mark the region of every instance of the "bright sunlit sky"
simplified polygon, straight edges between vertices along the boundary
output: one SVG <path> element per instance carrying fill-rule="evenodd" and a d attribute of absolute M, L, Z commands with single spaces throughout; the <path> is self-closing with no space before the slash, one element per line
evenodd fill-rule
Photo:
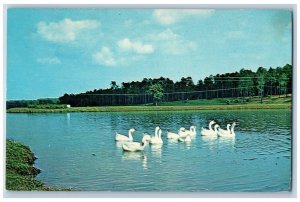
<path fill-rule="evenodd" d="M 7 100 L 32 99 L 62 96 L 65 93 L 78 93 L 101 88 L 108 88 L 111 81 L 116 81 L 119 85 L 123 82 L 148 78 L 168 77 L 177 82 L 181 77 L 191 76 L 195 83 L 211 74 L 224 73 L 238 71 L 242 68 L 255 70 L 260 66 L 268 68 L 292 64 L 292 12 L 285 10 L 246 10 L 238 9 L 234 10 L 210 9 L 195 10 L 125 9 L 19 9 L 8 9 L 7 28 Z"/>

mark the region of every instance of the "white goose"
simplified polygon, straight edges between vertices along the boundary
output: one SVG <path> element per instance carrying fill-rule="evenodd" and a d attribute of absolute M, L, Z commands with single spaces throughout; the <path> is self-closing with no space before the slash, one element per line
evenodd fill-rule
<path fill-rule="evenodd" d="M 235 136 L 235 132 L 234 129 L 236 125 L 236 122 L 233 122 L 231 129 L 231 135 L 234 136 Z"/>
<path fill-rule="evenodd" d="M 237 123 L 233 122 L 232 127 L 230 124 L 227 124 L 227 130 L 219 129 L 218 132 L 218 136 L 223 137 L 235 137 L 235 135 L 234 128 L 236 124 Z M 229 127 L 231 126 L 231 128 Z"/>
<path fill-rule="evenodd" d="M 149 141 L 151 140 L 151 135 L 146 132 L 144 134 L 143 132 L 143 137 L 145 137 L 150 140 Z"/>
<path fill-rule="evenodd" d="M 143 134 L 146 135 L 150 136 L 150 144 L 151 142 L 152 138 L 154 142 L 154 139 L 157 139 L 158 137 L 158 131 L 160 128 L 158 125 L 155 129 L 155 131 L 154 136 L 151 135 L 146 132 Z"/>
<path fill-rule="evenodd" d="M 186 130 L 186 132 L 189 136 L 190 134 L 190 137 L 194 137 L 196 134 L 196 126 L 192 126 L 191 125 L 190 130 Z"/>
<path fill-rule="evenodd" d="M 136 152 L 137 151 L 143 151 L 145 147 L 148 143 L 150 141 L 149 137 L 145 136 L 144 136 L 141 143 L 137 142 L 128 142 L 124 143 L 122 147 L 124 151 Z"/>
<path fill-rule="evenodd" d="M 153 144 L 163 144 L 163 141 L 161 137 L 162 131 L 159 127 L 156 127 L 155 133 L 156 131 L 156 133 L 154 137 L 151 137 L 150 143 Z"/>
<path fill-rule="evenodd" d="M 230 134 L 230 128 L 231 124 L 227 124 L 227 129 L 225 130 L 221 128 L 218 129 L 218 136 L 228 136 L 226 135 Z"/>
<path fill-rule="evenodd" d="M 209 124 L 208 129 L 202 127 L 201 130 L 201 135 L 210 135 L 208 134 L 213 133 L 212 125 L 216 123 L 214 120 L 210 121 Z"/>
<path fill-rule="evenodd" d="M 217 123 L 214 127 L 214 129 L 213 129 L 210 127 L 209 131 L 208 129 L 202 128 L 201 133 L 202 136 L 217 136 L 218 132 L 218 128 L 220 128 L 220 127 Z"/>
<path fill-rule="evenodd" d="M 133 141 L 133 139 L 132 135 L 134 131 L 135 133 L 136 129 L 132 128 L 128 131 L 128 136 L 123 135 L 117 132 L 116 131 L 115 141 L 133 142 L 131 141 Z"/>
<path fill-rule="evenodd" d="M 179 140 L 181 142 L 191 142 L 192 140 L 190 134 L 187 134 L 189 135 L 179 137 L 178 141 Z"/>
<path fill-rule="evenodd" d="M 185 132 L 185 128 L 181 127 L 178 132 L 178 134 L 176 133 L 172 133 L 174 132 L 167 131 L 167 138 L 169 139 L 178 140 L 180 136 L 180 134 L 184 133 Z"/>

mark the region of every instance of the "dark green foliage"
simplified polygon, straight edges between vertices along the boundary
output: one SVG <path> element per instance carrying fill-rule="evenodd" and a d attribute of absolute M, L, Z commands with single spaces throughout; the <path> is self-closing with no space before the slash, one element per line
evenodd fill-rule
<path fill-rule="evenodd" d="M 12 101 L 7 101 L 6 104 L 6 108 L 8 109 L 13 108 L 28 107 L 29 105 L 33 105 L 38 104 L 37 100 L 10 100 Z"/>
<path fill-rule="evenodd" d="M 89 112 L 119 112 L 142 111 L 165 111 L 198 110 L 202 110 L 209 109 L 207 110 L 238 109 L 273 109 L 290 108 L 292 100 L 291 95 L 288 95 L 288 97 L 284 97 L 279 98 L 278 96 L 266 97 L 263 100 L 263 104 L 259 104 L 261 103 L 260 97 L 242 98 L 228 98 L 208 99 L 188 100 L 184 100 L 168 102 L 161 102 L 159 106 L 152 106 L 153 104 L 151 102 L 151 106 L 140 105 L 132 106 L 109 106 L 87 107 L 76 107 L 60 109 L 45 109 L 23 108 L 13 108 L 8 110 L 7 112 L 12 113 L 50 113 Z M 216 109 L 215 106 L 219 106 Z"/>
<path fill-rule="evenodd" d="M 262 98 L 269 95 L 279 95 L 283 94 L 287 95 L 292 93 L 292 66 L 288 64 L 283 67 L 272 68 L 266 69 L 260 66 L 256 72 L 248 69 L 242 69 L 238 72 L 227 73 L 214 75 L 209 76 L 199 80 L 196 85 L 191 77 L 182 77 L 180 81 L 175 82 L 168 78 L 161 77 L 152 79 L 153 78 L 145 78 L 141 81 L 122 82 L 120 87 L 115 80 L 111 82 L 111 88 L 105 89 L 96 89 L 78 94 L 66 94 L 59 98 L 61 104 L 70 104 L 75 107 L 82 106 L 103 106 L 126 105 L 149 104 L 155 102 L 154 97 L 148 93 L 148 90 L 151 85 L 160 84 L 164 92 L 161 98 L 161 102 L 167 102 L 183 100 L 211 99 L 220 98 L 244 98 L 254 96 L 260 96 L 262 103 Z"/>
<path fill-rule="evenodd" d="M 40 182 L 32 179 L 32 177 L 28 176 L 19 175 L 14 173 L 8 172 L 6 174 L 6 188 L 7 190 L 20 191 L 40 190 L 42 190 L 43 183 Z"/>
<path fill-rule="evenodd" d="M 57 98 L 43 98 L 45 99 L 29 100 L 11 100 L 6 102 L 6 107 L 7 109 L 19 107 L 26 107 L 40 105 L 55 105 L 59 103 L 59 99 Z"/>
<path fill-rule="evenodd" d="M 7 140 L 6 143 L 6 190 L 42 190 L 42 183 L 33 179 L 40 171 L 40 170 L 32 166 L 35 159 L 36 159 L 34 155 L 28 147 L 16 142 L 12 140 Z"/>
<path fill-rule="evenodd" d="M 163 88 L 161 84 L 157 83 L 158 84 L 154 84 L 149 87 L 148 92 L 149 93 L 152 95 L 156 105 L 157 107 L 157 102 L 158 104 L 159 100 L 160 102 L 163 96 Z"/>
<path fill-rule="evenodd" d="M 256 73 L 257 77 L 258 77 L 257 80 L 257 84 L 258 94 L 261 98 L 261 102 L 262 104 L 262 100 L 264 95 L 264 90 L 266 79 L 267 74 L 267 70 L 265 68 L 261 67 L 259 67 Z"/>
<path fill-rule="evenodd" d="M 58 109 L 67 108 L 67 106 L 63 104 L 40 104 L 36 105 L 29 105 L 28 108 L 43 109 Z"/>

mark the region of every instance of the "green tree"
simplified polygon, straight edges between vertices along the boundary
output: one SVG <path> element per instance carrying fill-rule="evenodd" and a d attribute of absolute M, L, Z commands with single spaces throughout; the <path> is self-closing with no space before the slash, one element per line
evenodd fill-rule
<path fill-rule="evenodd" d="M 201 79 L 197 82 L 196 89 L 198 91 L 202 91 L 204 87 L 204 84 L 202 80 Z"/>
<path fill-rule="evenodd" d="M 210 77 L 205 77 L 204 80 L 204 87 L 206 90 L 206 94 L 205 92 L 206 96 L 205 94 L 206 99 L 213 97 L 211 95 L 211 92 L 209 96 L 208 94 L 209 90 L 212 90 L 214 82 L 214 80 L 213 75 L 208 76 Z"/>
<path fill-rule="evenodd" d="M 116 82 L 117 81 L 111 81 L 110 87 L 111 85 L 111 90 L 115 90 L 119 89 L 119 87 Z"/>
<path fill-rule="evenodd" d="M 291 93 L 292 89 L 292 77 L 293 77 L 292 73 L 293 69 L 292 71 L 292 66 L 288 64 L 286 64 L 282 69 L 283 72 L 286 73 L 287 76 L 286 81 L 287 81 L 286 86 L 285 92 L 287 96 L 287 93 Z"/>
<path fill-rule="evenodd" d="M 148 94 L 149 93 L 152 95 L 155 102 L 156 107 L 157 106 L 159 101 L 162 99 L 163 95 L 163 88 L 161 84 L 154 84 L 150 86 L 148 90 Z"/>
<path fill-rule="evenodd" d="M 253 76 L 255 76 L 255 73 L 250 70 L 247 70 L 243 68 L 244 69 L 241 69 L 239 73 L 240 75 L 240 79 L 238 85 L 241 97 L 242 96 L 244 100 L 246 96 L 252 96 L 254 94 L 253 85 L 254 87 Z"/>
<path fill-rule="evenodd" d="M 267 70 L 265 68 L 261 67 L 259 67 L 256 73 L 257 77 L 258 77 L 257 79 L 257 83 L 258 93 L 261 99 L 261 105 L 262 103 L 263 95 L 264 95 L 265 79 L 267 74 Z"/>
<path fill-rule="evenodd" d="M 275 69 L 271 67 L 270 67 L 268 71 L 268 75 L 266 79 L 267 86 L 269 86 L 269 93 L 272 97 L 273 94 L 276 94 L 277 90 L 278 83 L 277 76 L 278 78 L 277 73 L 276 69 Z"/>
<path fill-rule="evenodd" d="M 286 86 L 287 86 L 288 77 L 286 73 L 284 73 L 280 75 L 279 79 L 280 91 L 279 97 L 280 97 L 280 93 L 281 94 L 283 93 L 287 95 L 286 90 L 287 90 Z"/>

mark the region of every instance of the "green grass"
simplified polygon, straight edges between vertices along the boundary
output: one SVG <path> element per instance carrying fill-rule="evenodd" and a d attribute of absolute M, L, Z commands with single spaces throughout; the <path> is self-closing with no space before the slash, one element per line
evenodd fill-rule
<path fill-rule="evenodd" d="M 43 182 L 34 179 L 34 177 L 40 173 L 39 169 L 33 166 L 35 159 L 36 159 L 30 148 L 20 143 L 16 142 L 12 140 L 7 140 L 6 143 L 6 189 L 12 191 L 28 191 L 32 190 L 47 191 L 67 191 L 71 189 L 66 189 L 50 187 L 45 186 Z"/>
<path fill-rule="evenodd" d="M 63 104 L 40 104 L 36 105 L 29 105 L 28 108 L 43 109 L 58 109 L 67 108 L 67 106 Z"/>
<path fill-rule="evenodd" d="M 206 105 L 231 105 L 252 104 L 261 104 L 261 99 L 258 97 L 247 97 L 245 98 L 223 98 L 209 99 L 189 100 L 180 101 L 166 102 L 159 104 L 162 106 L 185 106 Z M 263 98 L 263 104 L 282 104 L 291 103 L 292 99 L 290 94 L 288 97 L 280 97 L 276 96 L 268 97 Z"/>
<path fill-rule="evenodd" d="M 284 109 L 291 108 L 292 101 L 290 96 L 286 97 L 279 98 L 277 95 L 272 97 L 264 98 L 262 105 L 259 98 L 238 98 L 226 99 L 228 98 L 220 99 L 215 99 L 207 100 L 209 99 L 179 101 L 160 103 L 159 106 L 148 105 L 148 106 L 143 105 L 129 106 L 110 106 L 88 107 L 82 107 L 60 108 L 55 109 L 39 108 L 12 108 L 7 110 L 7 112 L 12 113 L 53 113 L 76 112 L 119 112 L 142 111 L 172 111 L 195 110 L 239 110 L 243 109 L 247 110 L 256 109 Z"/>

